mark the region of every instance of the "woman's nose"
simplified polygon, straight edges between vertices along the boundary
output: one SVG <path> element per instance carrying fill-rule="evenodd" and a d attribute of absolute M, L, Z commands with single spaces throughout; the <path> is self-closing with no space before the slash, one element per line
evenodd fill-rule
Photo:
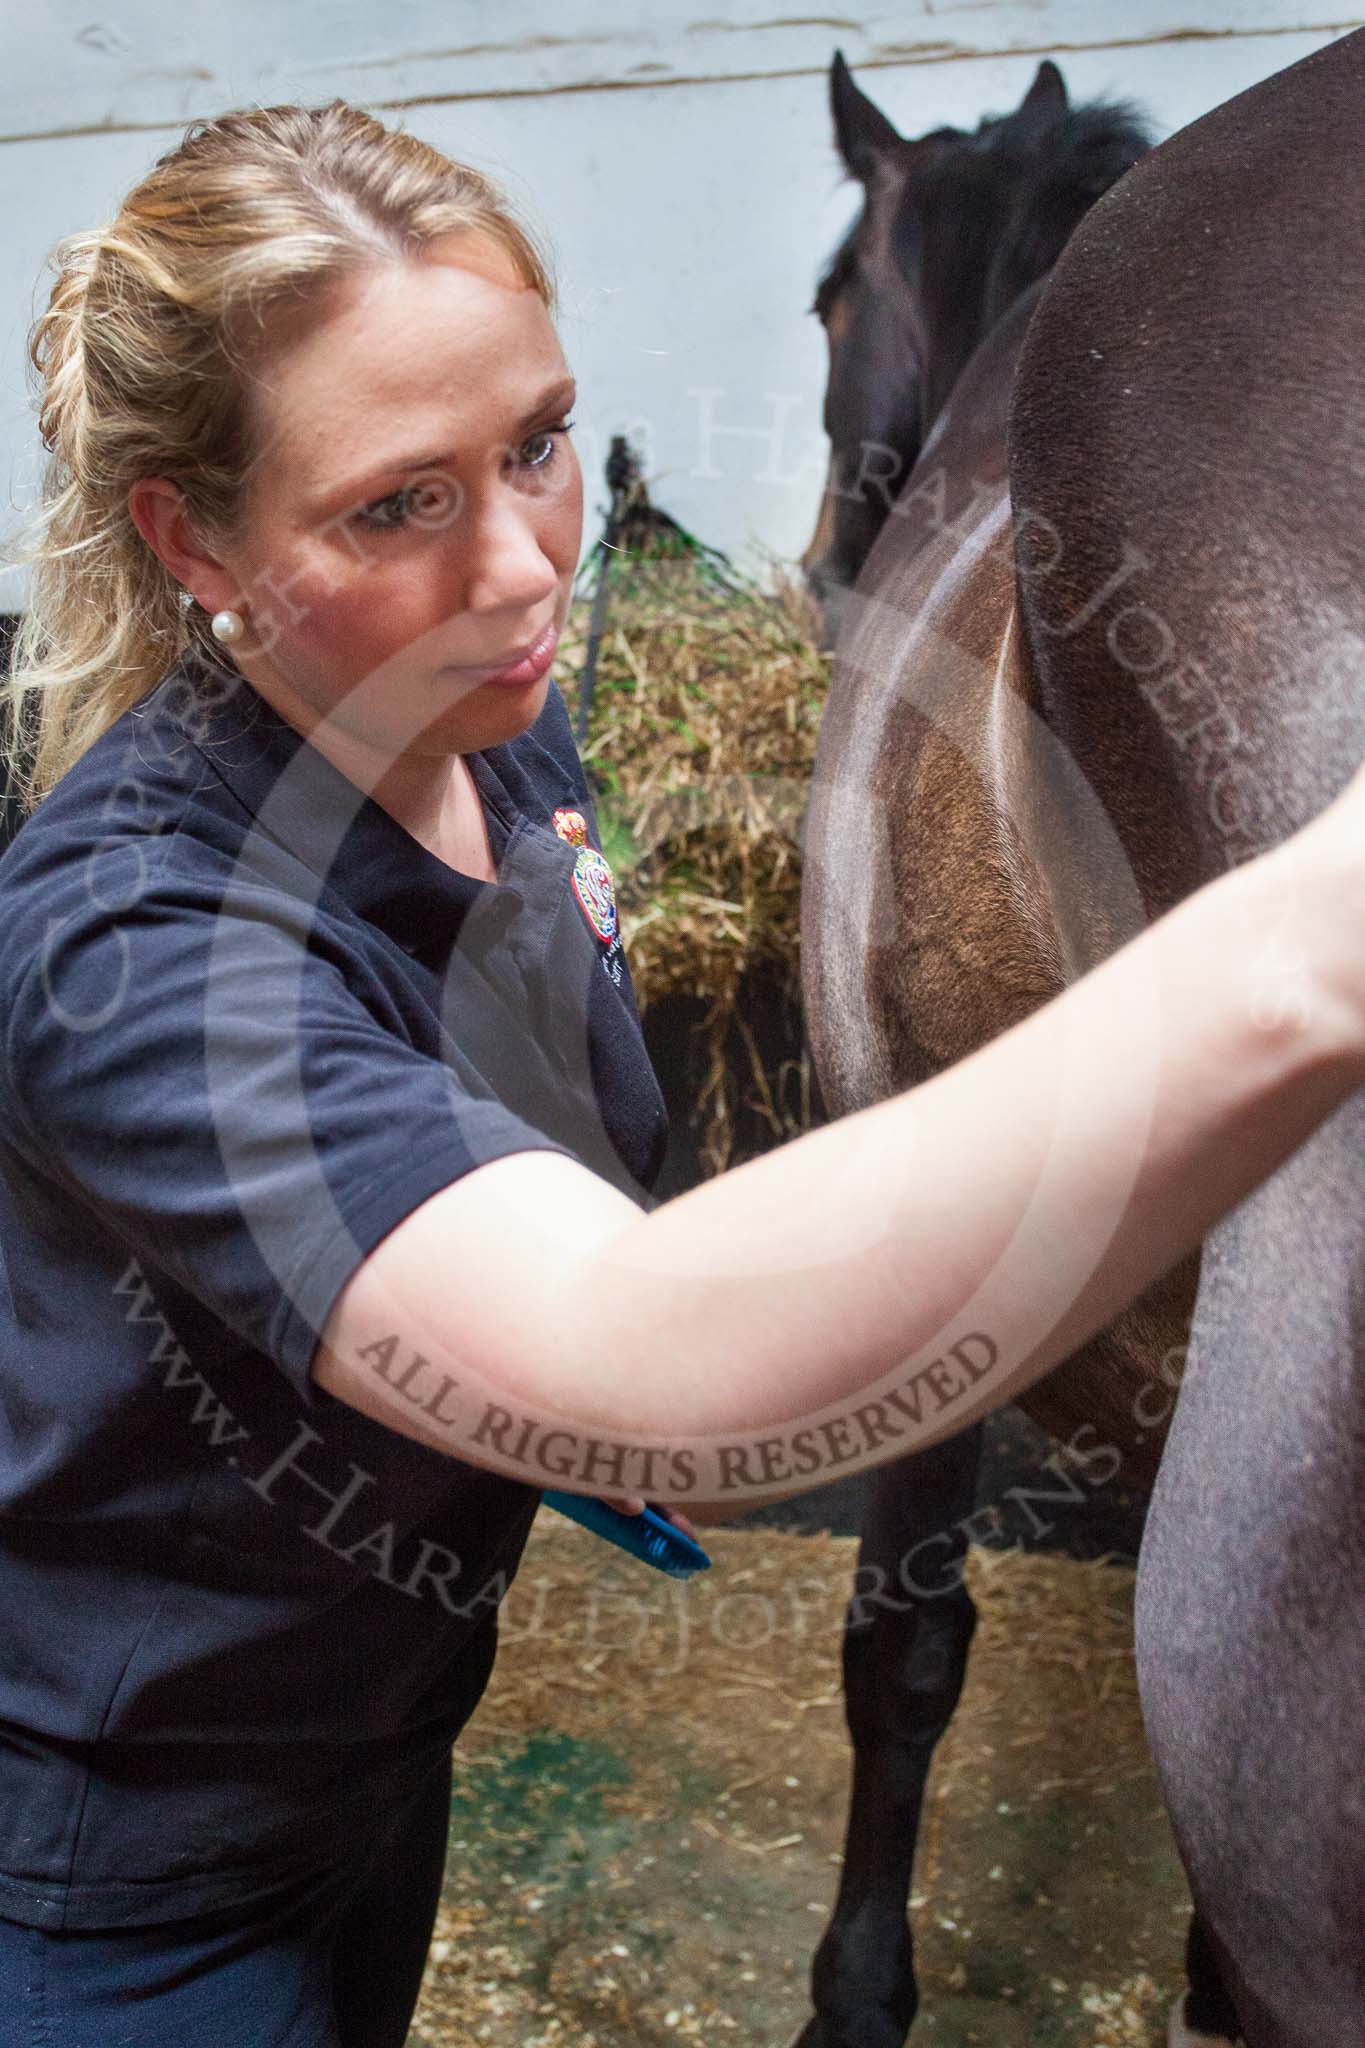
<path fill-rule="evenodd" d="M 468 508 L 471 524 L 463 550 L 464 584 L 460 609 L 477 612 L 532 610 L 558 590 L 557 568 L 547 553 L 537 523 L 524 502 L 499 495 L 494 502 Z"/>

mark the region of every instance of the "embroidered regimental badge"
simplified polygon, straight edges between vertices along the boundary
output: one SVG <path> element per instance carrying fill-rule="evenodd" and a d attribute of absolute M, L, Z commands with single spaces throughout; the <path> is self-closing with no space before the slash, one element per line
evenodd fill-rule
<path fill-rule="evenodd" d="M 608 943 L 616 937 L 618 921 L 611 870 L 602 855 L 591 847 L 584 846 L 579 849 L 571 880 L 574 892 L 589 923 L 600 939 Z"/>
<path fill-rule="evenodd" d="M 587 845 L 587 826 L 583 814 L 577 809 L 562 807 L 553 812 L 553 825 L 556 832 L 565 842 L 582 847 Z"/>

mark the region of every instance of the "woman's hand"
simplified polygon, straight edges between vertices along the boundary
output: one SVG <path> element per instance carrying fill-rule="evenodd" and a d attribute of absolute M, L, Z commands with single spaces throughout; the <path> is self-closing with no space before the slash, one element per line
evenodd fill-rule
<path fill-rule="evenodd" d="M 699 1541 L 697 1528 L 686 1515 L 676 1508 L 666 1503 L 652 1503 L 654 1511 L 676 1526 L 693 1541 Z M 647 1504 L 643 1498 L 631 1495 L 619 1497 L 602 1496 L 608 1505 L 628 1515 L 635 1516 L 643 1514 Z"/>

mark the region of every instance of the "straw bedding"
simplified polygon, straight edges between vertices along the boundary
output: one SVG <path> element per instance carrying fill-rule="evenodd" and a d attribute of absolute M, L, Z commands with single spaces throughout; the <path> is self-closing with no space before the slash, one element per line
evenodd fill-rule
<path fill-rule="evenodd" d="M 791 1135 L 810 1121 L 809 1077 L 766 1067 L 746 1012 L 746 993 L 761 982 L 793 1005 L 799 1000 L 800 829 L 832 658 L 816 649 L 814 609 L 799 587 L 775 568 L 769 587 L 759 587 L 693 544 L 669 555 L 624 555 L 614 565 L 583 760 L 597 788 L 603 848 L 615 876 L 624 941 L 642 1010 L 674 995 L 704 1001 L 707 1062 L 695 1115 L 704 1166 L 712 1172 L 735 1162 L 734 1113 L 737 1088 L 752 1087 L 766 1103 L 772 1138 Z M 562 688 L 576 717 L 577 678 L 588 648 L 589 600 L 577 600 L 563 640 Z"/>

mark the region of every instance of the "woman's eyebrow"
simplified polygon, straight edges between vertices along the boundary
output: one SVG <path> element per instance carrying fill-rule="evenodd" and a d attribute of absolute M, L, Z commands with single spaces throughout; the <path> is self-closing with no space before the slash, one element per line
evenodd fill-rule
<path fill-rule="evenodd" d="M 445 467 L 455 460 L 455 451 L 427 451 L 411 454 L 402 453 L 374 460 L 350 480 L 328 485 L 319 498 L 328 505 L 343 499 L 350 503 L 361 503 L 376 483 L 389 477 Z M 523 432 L 554 407 L 573 403 L 577 389 L 576 380 L 568 375 L 547 386 L 517 422 L 514 432 Z"/>

